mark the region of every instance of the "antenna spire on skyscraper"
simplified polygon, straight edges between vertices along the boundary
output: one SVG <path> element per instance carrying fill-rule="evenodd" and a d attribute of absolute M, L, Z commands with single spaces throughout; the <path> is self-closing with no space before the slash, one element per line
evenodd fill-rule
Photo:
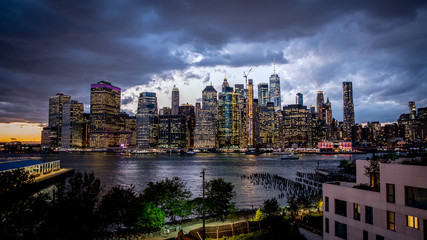
<path fill-rule="evenodd" d="M 273 58 L 274 66 L 274 75 L 275 73 L 275 57 Z"/>

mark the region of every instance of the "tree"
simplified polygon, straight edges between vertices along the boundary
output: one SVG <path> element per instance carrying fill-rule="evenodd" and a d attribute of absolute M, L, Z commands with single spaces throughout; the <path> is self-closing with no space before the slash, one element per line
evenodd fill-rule
<path fill-rule="evenodd" d="M 186 188 L 186 184 L 178 177 L 175 177 L 171 179 L 167 178 L 164 180 L 156 182 L 149 182 L 147 188 L 144 189 L 143 197 L 144 201 L 153 203 L 164 211 L 167 217 L 171 218 L 171 221 L 175 221 L 178 216 L 182 218 L 188 216 L 191 212 L 190 203 L 189 205 L 188 200 L 192 195 L 189 189 Z"/>
<path fill-rule="evenodd" d="M 280 208 L 279 206 L 276 198 L 274 198 L 264 201 L 263 209 L 265 213 L 268 217 L 276 215 L 279 212 Z"/>
<path fill-rule="evenodd" d="M 380 173 L 379 162 L 380 162 L 378 158 L 374 155 L 372 159 L 370 160 L 369 161 L 369 166 L 365 166 L 365 176 L 369 177 L 370 179 L 370 187 L 374 188 L 375 189 L 379 189 Z"/>
<path fill-rule="evenodd" d="M 232 199 L 234 199 L 236 194 L 234 190 L 234 186 L 231 182 L 227 182 L 222 178 L 216 178 L 211 180 L 206 183 L 206 205 L 209 213 L 224 219 L 225 217 L 230 211 L 234 206 Z"/>
<path fill-rule="evenodd" d="M 261 221 L 265 219 L 265 215 L 262 210 L 261 208 L 258 208 L 256 212 L 255 217 L 252 221 Z"/>
<path fill-rule="evenodd" d="M 158 208 L 154 203 L 150 202 L 140 202 L 140 207 L 137 213 L 137 218 L 136 227 L 140 230 L 146 231 L 148 232 L 158 230 L 165 222 L 165 214 L 162 209 Z"/>
<path fill-rule="evenodd" d="M 48 208 L 47 199 L 48 198 L 46 194 L 34 194 L 35 189 L 32 184 L 34 179 L 31 175 L 22 168 L 11 171 L 1 172 L 0 175 L 0 239 L 35 239 L 40 230 L 40 226 L 43 221 Z"/>
<path fill-rule="evenodd" d="M 338 168 L 340 168 L 342 172 L 349 174 L 356 175 L 356 164 L 351 162 L 351 161 L 346 160 L 342 160 L 339 165 Z"/>
<path fill-rule="evenodd" d="M 98 212 L 105 230 L 110 229 L 114 231 L 119 231 L 124 228 L 129 228 L 134 227 L 138 216 L 137 211 L 140 206 L 138 197 L 134 190 L 133 186 L 129 188 L 124 188 L 120 186 L 115 186 L 110 189 L 102 198 L 100 205 L 98 208 Z"/>
<path fill-rule="evenodd" d="M 44 234 L 47 238 L 75 239 L 88 238 L 94 236 L 99 227 L 99 221 L 95 207 L 98 202 L 101 190 L 99 179 L 95 178 L 93 173 L 90 174 L 77 172 L 66 181 L 64 180 L 56 185 L 56 189 L 53 193 L 53 199 L 51 203 L 51 207 L 45 223 Z"/>

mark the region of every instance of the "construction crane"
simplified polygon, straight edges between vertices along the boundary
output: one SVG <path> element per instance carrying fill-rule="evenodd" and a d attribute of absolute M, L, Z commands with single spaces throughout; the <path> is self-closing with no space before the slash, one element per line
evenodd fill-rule
<path fill-rule="evenodd" d="M 250 73 L 252 69 L 252 68 L 248 71 L 247 75 L 244 70 L 243 72 L 245 80 L 245 87 L 247 90 L 247 82 L 248 76 Z"/>

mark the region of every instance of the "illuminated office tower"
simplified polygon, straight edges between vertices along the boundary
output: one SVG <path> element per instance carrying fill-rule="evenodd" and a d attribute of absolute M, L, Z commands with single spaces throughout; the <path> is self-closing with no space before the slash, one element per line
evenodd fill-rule
<path fill-rule="evenodd" d="M 408 102 L 409 110 L 409 115 L 410 119 L 413 119 L 411 120 L 415 119 L 416 115 L 416 109 L 415 102 L 411 101 Z"/>
<path fill-rule="evenodd" d="M 184 104 L 180 106 L 179 107 L 179 115 L 183 116 L 186 120 L 186 147 L 189 148 L 193 148 L 194 144 L 194 132 L 196 120 L 195 113 L 195 109 L 193 105 L 189 104 Z"/>
<path fill-rule="evenodd" d="M 161 108 L 159 111 L 159 115 L 172 115 L 172 113 L 171 108 L 165 107 Z"/>
<path fill-rule="evenodd" d="M 303 94 L 299 93 L 297 93 L 296 96 L 296 104 L 301 105 L 303 105 Z"/>
<path fill-rule="evenodd" d="M 186 120 L 185 116 L 179 115 L 159 115 L 158 132 L 158 145 L 160 148 L 177 149 L 181 149 L 187 147 L 187 127 Z"/>
<path fill-rule="evenodd" d="M 329 98 L 327 98 L 327 100 L 325 104 L 325 108 L 327 115 L 327 123 L 328 125 L 332 125 L 332 111 L 331 104 L 329 100 Z"/>
<path fill-rule="evenodd" d="M 62 124 L 63 105 L 70 100 L 71 97 L 62 93 L 58 93 L 54 96 L 49 97 L 49 125 L 47 129 L 49 133 L 49 144 L 45 144 L 52 148 L 61 147 Z"/>
<path fill-rule="evenodd" d="M 197 116 L 199 111 L 201 110 L 201 103 L 200 102 L 196 102 L 195 107 L 195 116 Z"/>
<path fill-rule="evenodd" d="M 216 130 L 218 115 L 218 109 L 217 92 L 211 84 L 205 88 L 202 92 L 202 107 L 197 116 L 196 117 L 196 123 L 194 131 L 194 147 L 200 149 L 200 148 L 211 149 L 217 147 L 216 138 L 217 134 Z"/>
<path fill-rule="evenodd" d="M 265 106 L 260 106 L 258 116 L 259 114 L 259 143 L 262 147 L 271 148 L 276 147 L 279 141 L 279 134 L 278 123 L 276 117 L 276 113 L 274 110 L 274 105 L 272 102 L 268 102 Z"/>
<path fill-rule="evenodd" d="M 281 101 L 280 82 L 280 77 L 275 72 L 270 76 L 269 80 L 270 86 L 270 102 L 273 102 L 275 110 L 276 111 L 280 111 L 281 109 Z"/>
<path fill-rule="evenodd" d="M 252 147 L 254 144 L 254 123 L 253 104 L 253 81 L 254 80 L 250 79 L 248 81 L 248 94 L 247 107 L 248 105 L 247 123 L 246 125 L 248 129 L 247 134 L 248 132 L 248 147 Z"/>
<path fill-rule="evenodd" d="M 289 105 L 284 107 L 283 114 L 283 135 L 285 147 L 289 147 L 293 144 L 298 144 L 298 146 L 307 146 L 308 144 L 307 132 L 308 132 L 307 112 L 307 107 L 297 104 Z"/>
<path fill-rule="evenodd" d="M 238 147 L 240 143 L 239 140 L 239 123 L 240 119 L 239 115 L 238 94 L 232 91 L 231 87 L 225 87 L 226 92 L 220 92 L 218 98 L 218 115 L 219 119 L 218 126 L 218 137 L 219 147 Z"/>
<path fill-rule="evenodd" d="M 222 92 L 230 91 L 228 90 L 230 89 L 226 89 L 230 87 L 226 77 L 224 77 L 224 80 L 222 86 Z"/>
<path fill-rule="evenodd" d="M 247 108 L 246 106 L 248 91 L 247 89 L 244 89 L 244 84 L 235 84 L 235 91 L 238 95 L 239 111 L 240 119 L 243 120 L 238 123 L 240 123 L 239 130 L 240 147 L 243 148 L 247 148 L 248 143 L 247 132 L 247 125 L 246 127 L 247 120 L 246 122 L 247 116 Z"/>
<path fill-rule="evenodd" d="M 343 82 L 343 138 L 346 139 L 351 139 L 351 130 L 353 125 L 355 125 L 354 105 L 353 102 L 352 82 Z"/>
<path fill-rule="evenodd" d="M 83 130 L 83 123 L 84 119 L 83 116 L 84 108 L 83 103 L 80 103 L 74 100 L 71 100 L 63 105 L 62 124 L 62 148 L 79 148 L 83 147 L 83 136 L 82 138 Z"/>
<path fill-rule="evenodd" d="M 259 105 L 262 106 L 266 106 L 270 99 L 269 98 L 268 84 L 266 83 L 262 83 L 258 84 L 258 97 Z"/>
<path fill-rule="evenodd" d="M 137 122 L 136 130 L 137 134 L 136 135 L 136 141 L 137 147 L 142 148 L 155 148 L 157 145 L 157 131 L 158 125 L 157 104 L 157 100 L 156 93 L 148 92 L 142 92 L 139 97 L 138 106 L 138 110 L 136 116 L 136 124 Z"/>
<path fill-rule="evenodd" d="M 314 104 L 313 106 L 312 104 L 310 107 L 310 113 L 315 114 L 316 113 L 315 108 Z"/>
<path fill-rule="evenodd" d="M 318 118 L 320 121 L 325 120 L 324 117 L 324 111 L 325 113 L 324 104 L 324 98 L 323 91 L 317 91 L 317 103 L 316 101 L 317 107 L 317 114 Z"/>
<path fill-rule="evenodd" d="M 171 98 L 172 104 L 171 102 L 172 115 L 177 115 L 179 111 L 179 89 L 174 86 L 174 88 L 172 90 L 172 100 Z"/>
<path fill-rule="evenodd" d="M 90 129 L 90 140 L 89 144 L 91 148 L 105 148 L 118 146 L 118 142 L 119 120 L 121 97 L 121 89 L 112 85 L 106 81 L 101 81 L 95 84 L 91 84 L 91 89 L 90 122 L 91 122 Z"/>

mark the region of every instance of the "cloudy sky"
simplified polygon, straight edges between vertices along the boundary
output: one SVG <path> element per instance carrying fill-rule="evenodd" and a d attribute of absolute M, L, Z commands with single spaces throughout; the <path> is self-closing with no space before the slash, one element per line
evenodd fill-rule
<path fill-rule="evenodd" d="M 48 116 L 48 97 L 61 92 L 85 104 L 85 111 L 89 112 L 90 84 L 106 79 L 122 89 L 122 110 L 131 113 L 136 111 L 136 100 L 141 91 L 153 91 L 157 93 L 160 107 L 170 106 L 170 92 L 175 84 L 181 91 L 181 103 L 194 103 L 201 98 L 201 90 L 211 82 L 218 91 L 225 75 L 231 85 L 244 82 L 243 73 L 252 68 L 249 78 L 253 79 L 255 84 L 266 82 L 273 71 L 273 59 L 276 59 L 275 71 L 281 77 L 282 106 L 295 103 L 295 93 L 303 92 L 305 106 L 315 104 L 316 91 L 323 90 L 332 103 L 333 117 L 342 121 L 342 81 L 353 81 L 356 122 L 362 123 L 370 121 L 393 122 L 402 113 L 408 112 L 407 101 L 415 101 L 417 107 L 427 106 L 427 1 L 346 1 L 338 0 L 258 1 L 146 1 L 106 0 L 93 1 L 59 0 L 45 1 L 39 0 L 17 1 L 9 0 L 0 4 L 0 128 L 0 135 L 3 127 L 9 123 L 40 125 L 46 124 Z"/>

